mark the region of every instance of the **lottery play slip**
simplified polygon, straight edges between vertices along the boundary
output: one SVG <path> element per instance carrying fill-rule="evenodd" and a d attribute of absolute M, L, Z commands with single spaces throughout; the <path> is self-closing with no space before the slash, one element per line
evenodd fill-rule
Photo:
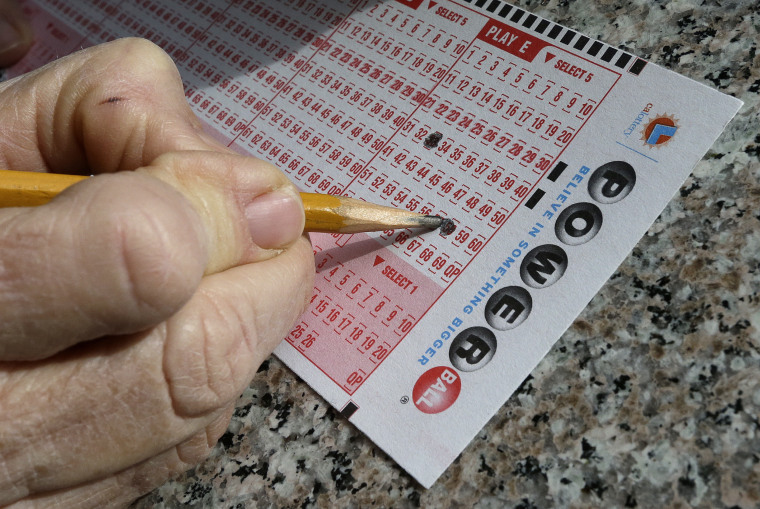
<path fill-rule="evenodd" d="M 457 225 L 453 234 L 399 230 L 353 235 L 312 234 L 318 276 L 311 304 L 275 354 L 427 488 L 431 485 L 526 377 L 632 249 L 742 103 L 625 52 L 499 0 L 242 0 L 220 1 L 184 0 L 93 1 L 35 0 L 25 2 L 39 39 L 30 57 L 5 73 L 9 78 L 79 48 L 130 35 L 152 39 L 174 58 L 184 79 L 187 100 L 212 133 L 239 152 L 269 160 L 283 170 L 304 191 L 349 195 L 363 200 L 451 218 Z"/>

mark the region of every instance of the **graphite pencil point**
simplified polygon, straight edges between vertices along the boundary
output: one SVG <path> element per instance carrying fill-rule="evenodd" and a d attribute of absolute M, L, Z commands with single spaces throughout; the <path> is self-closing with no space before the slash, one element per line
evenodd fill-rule
<path fill-rule="evenodd" d="M 456 225 L 454 221 L 450 219 L 446 218 L 441 218 L 441 223 L 439 227 L 441 235 L 445 236 L 449 235 L 455 231 Z"/>

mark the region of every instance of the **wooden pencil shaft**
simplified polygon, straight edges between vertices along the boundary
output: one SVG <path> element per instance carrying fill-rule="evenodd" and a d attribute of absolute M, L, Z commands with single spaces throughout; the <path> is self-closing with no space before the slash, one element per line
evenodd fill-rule
<path fill-rule="evenodd" d="M 387 230 L 398 228 L 438 228 L 443 220 L 441 217 L 414 213 L 401 209 L 371 204 L 352 198 L 312 193 L 301 193 L 306 215 L 304 232 L 350 233 Z M 47 173 L 0 170 L 0 207 L 13 207 L 36 206 L 47 203 L 66 188 L 89 177 L 76 175 L 67 175 Z"/>
<path fill-rule="evenodd" d="M 51 200 L 66 188 L 89 177 L 77 175 L 72 175 L 4 170 L 0 170 L 0 207 L 16 207 L 35 206 L 45 204 Z"/>
<path fill-rule="evenodd" d="M 442 221 L 442 217 L 419 214 L 400 209 L 371 204 L 355 199 L 346 197 L 311 193 L 301 193 L 306 213 L 306 222 L 304 230 L 310 232 L 350 233 L 387 230 L 391 229 L 412 227 L 434 229 L 439 227 Z"/>

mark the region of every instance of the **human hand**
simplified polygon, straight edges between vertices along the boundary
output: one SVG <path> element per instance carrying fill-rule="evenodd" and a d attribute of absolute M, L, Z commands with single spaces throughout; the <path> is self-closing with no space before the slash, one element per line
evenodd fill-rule
<path fill-rule="evenodd" d="M 140 39 L 124 39 L 79 52 L 27 75 L 0 84 L 0 169 L 101 174 L 68 188 L 52 202 L 41 207 L 0 209 L 0 503 L 27 507 L 123 505 L 204 458 L 226 428 L 235 401 L 273 348 L 287 333 L 311 295 L 314 266 L 311 246 L 301 232 L 304 212 L 296 190 L 276 168 L 262 161 L 236 155 L 206 135 L 185 101 L 180 78 L 171 60 L 157 47 Z"/>
<path fill-rule="evenodd" d="M 14 63 L 21 58 L 27 52 L 33 41 L 33 34 L 29 23 L 18 4 L 15 0 L 0 0 L 0 67 L 8 66 Z"/>

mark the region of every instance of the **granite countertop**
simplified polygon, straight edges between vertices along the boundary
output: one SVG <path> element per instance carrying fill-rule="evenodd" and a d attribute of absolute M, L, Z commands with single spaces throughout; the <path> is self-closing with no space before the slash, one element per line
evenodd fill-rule
<path fill-rule="evenodd" d="M 515 4 L 742 99 L 745 105 L 642 240 L 543 361 L 430 490 L 425 490 L 274 357 L 266 362 L 239 402 L 232 423 L 207 461 L 138 501 L 136 507 L 194 505 L 208 507 L 556 507 L 760 507 L 760 247 L 760 110 L 759 14 L 756 0 L 646 0 L 548 1 L 522 0 Z"/>

